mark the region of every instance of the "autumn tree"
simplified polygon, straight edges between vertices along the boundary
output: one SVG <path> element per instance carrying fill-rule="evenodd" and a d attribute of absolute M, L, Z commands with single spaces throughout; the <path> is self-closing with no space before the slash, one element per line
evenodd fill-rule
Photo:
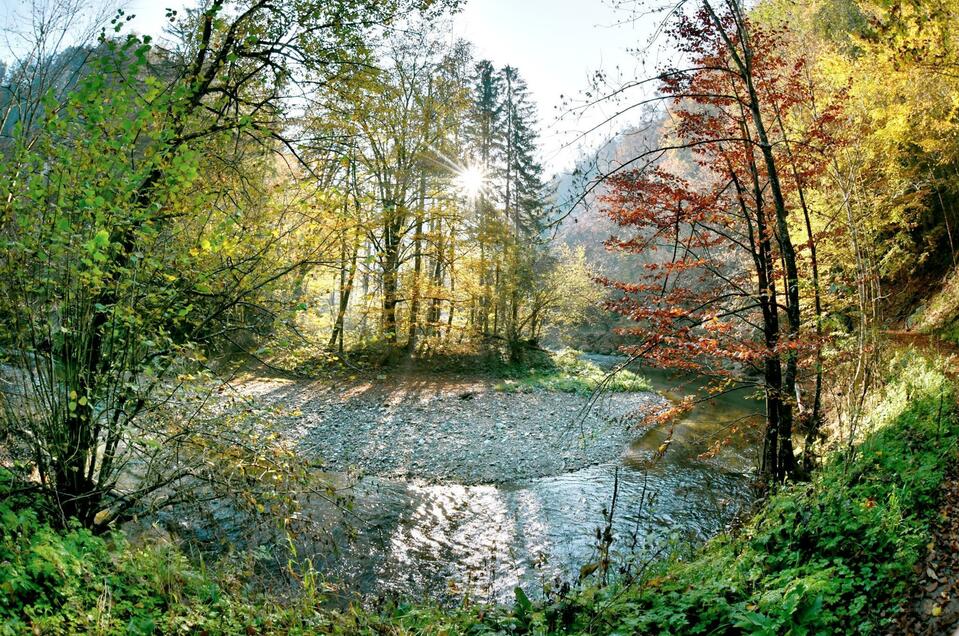
<path fill-rule="evenodd" d="M 798 66 L 789 66 L 776 51 L 774 35 L 753 26 L 739 4 L 729 1 L 721 12 L 705 1 L 693 15 L 681 15 L 671 32 L 678 48 L 689 58 L 689 69 L 668 68 L 659 77 L 676 124 L 671 140 L 632 161 L 642 166 L 609 177 L 613 190 L 606 200 L 610 216 L 632 235 L 610 241 L 613 248 L 660 257 L 646 266 L 647 274 L 638 282 L 606 282 L 619 293 L 609 306 L 639 324 L 623 330 L 641 341 L 624 349 L 662 365 L 738 379 L 741 366 L 760 372 L 766 401 L 766 425 L 762 463 L 763 474 L 776 481 L 794 473 L 796 466 L 792 440 L 801 391 L 800 360 L 816 347 L 816 339 L 804 331 L 798 250 L 794 244 L 798 211 L 793 204 L 804 183 L 824 168 L 823 156 L 832 141 L 827 131 L 836 113 L 830 108 L 784 144 L 784 122 L 804 95 Z M 694 183 L 660 160 L 668 151 L 689 151 L 697 169 Z"/>
<path fill-rule="evenodd" d="M 356 161 L 364 178 L 368 178 L 371 193 L 377 209 L 364 233 L 377 262 L 382 301 L 381 330 L 390 354 L 398 351 L 401 340 L 401 305 L 408 305 L 407 347 L 414 346 L 421 314 L 425 234 L 429 223 L 427 206 L 435 201 L 435 175 L 450 181 L 450 169 L 439 158 L 450 130 L 450 119 L 457 119 L 465 106 L 461 85 L 444 77 L 443 68 L 449 66 L 435 41 L 422 32 L 394 38 L 382 58 L 381 66 L 370 74 L 365 88 L 353 98 L 353 104 L 346 114 L 347 124 L 355 127 L 351 134 L 356 141 Z M 409 289 L 403 289 L 403 266 L 409 262 L 413 267 Z"/>

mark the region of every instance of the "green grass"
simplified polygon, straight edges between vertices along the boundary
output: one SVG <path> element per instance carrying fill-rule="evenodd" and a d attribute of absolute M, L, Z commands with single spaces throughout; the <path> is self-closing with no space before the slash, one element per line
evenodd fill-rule
<path fill-rule="evenodd" d="M 611 392 L 635 392 L 652 390 L 650 383 L 644 377 L 627 370 L 620 371 L 607 380 L 607 372 L 593 362 L 582 359 L 578 351 L 568 350 L 558 354 L 550 354 L 546 361 L 535 366 L 519 367 L 508 367 L 501 373 L 507 377 L 495 385 L 496 390 L 506 392 L 527 392 L 537 390 L 584 394 L 590 393 L 602 385 L 604 390 Z"/>
<path fill-rule="evenodd" d="M 959 320 L 956 320 L 944 326 L 938 333 L 939 337 L 944 340 L 953 344 L 959 344 Z"/>

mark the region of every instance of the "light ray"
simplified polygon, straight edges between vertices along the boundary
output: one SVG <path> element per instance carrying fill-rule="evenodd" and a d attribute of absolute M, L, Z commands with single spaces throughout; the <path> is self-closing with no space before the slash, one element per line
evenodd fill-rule
<path fill-rule="evenodd" d="M 481 165 L 472 162 L 462 163 L 448 156 L 435 146 L 429 145 L 433 161 L 439 166 L 451 172 L 453 178 L 452 183 L 457 193 L 470 200 L 475 200 L 482 195 L 489 195 L 490 179 Z"/>
<path fill-rule="evenodd" d="M 460 170 L 455 177 L 455 183 L 458 190 L 470 200 L 476 199 L 484 190 L 486 186 L 486 176 L 483 170 L 479 166 L 471 165 Z"/>

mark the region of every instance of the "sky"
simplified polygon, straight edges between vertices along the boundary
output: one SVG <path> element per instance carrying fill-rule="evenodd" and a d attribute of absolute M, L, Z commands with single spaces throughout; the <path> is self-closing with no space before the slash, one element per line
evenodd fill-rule
<path fill-rule="evenodd" d="M 541 127 L 542 160 L 549 170 L 568 168 L 577 155 L 577 144 L 570 145 L 577 135 L 602 121 L 613 112 L 607 108 L 597 107 L 578 117 L 570 111 L 560 96 L 581 100 L 593 74 L 600 69 L 612 77 L 629 78 L 644 74 L 643 60 L 648 68 L 657 66 L 655 60 L 629 53 L 629 49 L 644 48 L 655 22 L 650 20 L 623 23 L 624 15 L 613 10 L 607 0 L 470 0 L 463 11 L 454 19 L 453 34 L 475 43 L 477 56 L 490 59 L 499 66 L 508 64 L 517 67 L 527 82 L 538 105 Z M 586 147 L 595 146 L 617 128 L 629 123 L 623 120 L 601 128 L 584 140 Z"/>
<path fill-rule="evenodd" d="M 628 126 L 628 120 L 621 119 L 602 127 L 579 143 L 572 143 L 579 133 L 601 122 L 612 113 L 611 106 L 599 106 L 578 117 L 570 113 L 561 96 L 582 99 L 592 74 L 601 70 L 613 77 L 629 78 L 648 74 L 660 64 L 648 55 L 632 55 L 627 49 L 643 48 L 656 24 L 654 19 L 626 20 L 610 6 L 610 0 L 468 0 L 464 9 L 453 18 L 448 38 L 464 38 L 474 43 L 477 57 L 491 59 L 497 66 L 508 65 L 516 67 L 527 82 L 538 107 L 540 122 L 541 160 L 550 173 L 572 166 L 580 148 L 596 147 L 616 130 Z M 181 9 L 196 0 L 120 0 L 128 12 L 136 15 L 131 27 L 138 32 L 159 35 L 166 23 L 164 16 L 166 7 Z M 0 22 L 17 13 L 26 14 L 29 0 L 1 0 Z M 117 3 L 110 0 L 86 0 L 81 3 L 90 10 Z"/>

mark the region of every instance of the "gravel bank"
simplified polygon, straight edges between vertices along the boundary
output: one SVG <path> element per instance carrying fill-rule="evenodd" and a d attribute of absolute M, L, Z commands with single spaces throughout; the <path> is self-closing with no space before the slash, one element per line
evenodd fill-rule
<path fill-rule="evenodd" d="M 331 470 L 344 471 L 352 469 L 378 476 L 467 484 L 501 483 L 558 474 L 617 459 L 627 447 L 641 414 L 665 402 L 655 393 L 623 393 L 603 396 L 585 416 L 582 412 L 587 400 L 585 396 L 554 392 L 500 393 L 487 382 L 407 378 L 337 388 L 337 392 L 313 383 L 261 381 L 244 383 L 243 390 L 268 404 L 281 405 L 289 414 L 283 417 L 286 433 L 295 436 L 305 454 L 321 459 Z"/>

